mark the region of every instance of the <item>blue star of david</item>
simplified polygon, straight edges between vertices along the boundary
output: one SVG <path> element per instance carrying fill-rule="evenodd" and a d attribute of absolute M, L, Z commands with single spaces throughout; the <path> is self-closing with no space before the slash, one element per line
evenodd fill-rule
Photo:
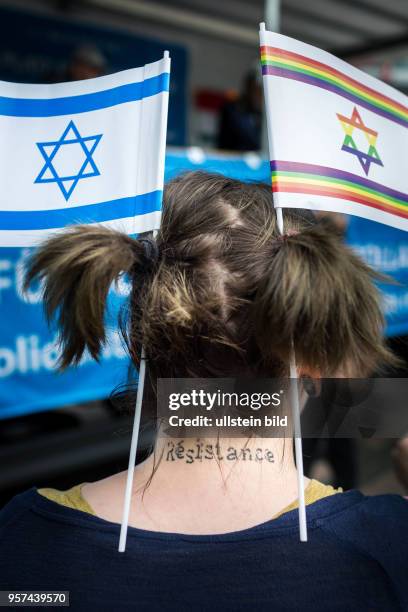
<path fill-rule="evenodd" d="M 71 120 L 58 141 L 39 142 L 36 143 L 45 161 L 45 163 L 34 183 L 56 183 L 61 191 L 66 201 L 68 201 L 79 181 L 83 179 L 101 175 L 92 157 L 93 154 L 102 136 L 102 134 L 92 136 L 82 137 L 73 121 Z M 59 174 L 55 166 L 58 161 L 58 155 L 62 147 L 72 146 L 80 145 L 81 153 L 81 159 L 77 159 L 80 165 L 79 170 L 75 173 L 74 169 L 70 171 Z M 82 161 L 82 151 L 84 156 Z"/>

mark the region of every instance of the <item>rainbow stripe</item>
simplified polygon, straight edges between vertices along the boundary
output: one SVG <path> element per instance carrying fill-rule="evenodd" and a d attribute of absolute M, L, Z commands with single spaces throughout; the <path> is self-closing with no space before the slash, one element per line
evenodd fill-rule
<path fill-rule="evenodd" d="M 273 160 L 271 164 L 272 180 L 272 188 L 274 192 L 310 194 L 348 200 L 354 202 L 408 219 L 408 194 L 391 189 L 375 182 L 351 173 L 319 165 Z"/>
<path fill-rule="evenodd" d="M 266 46 L 261 46 L 261 52 L 262 74 L 267 75 L 273 75 L 295 80 L 328 90 L 364 107 L 377 114 L 403 126 L 408 127 L 408 107 L 403 105 L 371 88 L 364 85 L 328 65 L 299 54 L 274 47 Z"/>

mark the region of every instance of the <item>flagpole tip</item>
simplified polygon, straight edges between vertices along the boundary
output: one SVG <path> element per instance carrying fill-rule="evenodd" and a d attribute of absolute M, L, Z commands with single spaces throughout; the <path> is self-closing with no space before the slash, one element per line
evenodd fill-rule
<path fill-rule="evenodd" d="M 163 54 L 163 58 L 168 59 L 169 59 L 170 55 L 169 56 L 169 51 L 167 50 L 165 50 Z"/>
<path fill-rule="evenodd" d="M 277 220 L 277 224 L 278 228 L 280 234 L 283 235 L 284 233 L 283 217 L 282 208 L 275 206 Z"/>
<path fill-rule="evenodd" d="M 260 22 L 259 27 L 260 31 L 264 31 L 266 30 L 266 26 L 265 22 Z"/>

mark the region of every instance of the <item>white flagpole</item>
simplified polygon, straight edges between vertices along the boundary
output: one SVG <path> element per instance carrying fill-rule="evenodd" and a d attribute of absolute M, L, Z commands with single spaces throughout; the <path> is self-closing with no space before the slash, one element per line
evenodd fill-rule
<path fill-rule="evenodd" d="M 299 402 L 298 379 L 294 350 L 292 348 L 292 353 L 290 363 L 290 383 L 291 393 L 292 415 L 294 430 L 295 454 L 297 473 L 298 494 L 299 506 L 298 511 L 300 542 L 306 542 L 308 538 L 304 485 L 304 478 L 303 459 Z"/>
<path fill-rule="evenodd" d="M 298 388 L 298 379 L 294 349 L 292 345 L 290 361 L 290 393 L 292 413 L 292 417 L 294 432 L 295 454 L 297 474 L 298 498 L 299 509 L 298 507 L 299 526 L 300 542 L 307 542 L 307 525 L 306 510 L 304 488 L 304 479 L 303 460 L 301 430 L 299 397 Z M 281 207 L 275 206 L 278 229 L 281 235 L 284 235 L 283 213 Z M 271 126 L 268 126 L 269 140 L 269 146 L 272 147 L 271 136 Z M 266 31 L 265 23 L 260 23 L 260 31 Z M 265 92 L 266 104 L 268 103 L 267 91 L 264 87 Z"/>
<path fill-rule="evenodd" d="M 143 395 L 145 378 L 145 366 L 146 360 L 144 347 L 142 347 L 139 374 L 136 402 L 129 458 L 123 511 L 118 552 L 125 552 L 126 546 L 127 535 L 132 492 L 137 448 L 139 435 Z"/>
<path fill-rule="evenodd" d="M 290 361 L 290 395 L 294 433 L 295 450 L 295 454 L 297 473 L 298 497 L 299 508 L 298 509 L 300 540 L 302 542 L 307 542 L 307 528 L 306 511 L 304 489 L 304 475 L 301 431 L 300 412 L 298 385 L 298 377 L 294 349 L 292 345 Z M 284 235 L 283 216 L 282 208 L 275 207 L 277 218 L 278 229 L 281 235 Z"/>
<path fill-rule="evenodd" d="M 144 346 L 142 346 L 139 373 L 137 392 L 130 450 L 127 475 L 122 518 L 118 551 L 125 552 L 126 546 L 129 518 L 133 486 L 137 449 L 139 436 L 141 415 L 145 379 L 146 365 L 146 358 Z M 169 59 L 169 51 L 165 50 L 162 58 Z M 153 237 L 156 238 L 158 231 L 153 231 Z"/>

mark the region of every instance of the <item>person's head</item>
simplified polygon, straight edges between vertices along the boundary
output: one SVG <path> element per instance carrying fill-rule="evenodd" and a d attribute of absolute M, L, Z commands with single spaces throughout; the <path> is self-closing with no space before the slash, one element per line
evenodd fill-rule
<path fill-rule="evenodd" d="M 247 72 L 243 80 L 241 96 L 241 100 L 246 110 L 250 112 L 261 113 L 262 109 L 263 99 L 262 78 L 259 69 L 255 70 L 251 70 Z"/>
<path fill-rule="evenodd" d="M 85 45 L 76 48 L 69 62 L 67 70 L 69 81 L 85 80 L 102 76 L 106 71 L 106 60 L 98 48 L 92 45 Z"/>
<path fill-rule="evenodd" d="M 341 371 L 351 376 L 365 375 L 390 358 L 382 338 L 382 319 L 378 293 L 373 283 L 374 274 L 342 241 L 334 227 L 316 223 L 309 212 L 293 209 L 284 211 L 285 236 L 279 236 L 270 185 L 243 183 L 220 175 L 195 172 L 176 178 L 165 186 L 162 225 L 154 244 L 99 226 L 77 226 L 69 228 L 44 243 L 34 254 L 26 276 L 27 285 L 36 277 L 45 280 L 44 303 L 48 316 L 58 316 L 62 349 L 61 364 L 62 368 L 79 361 L 86 349 L 97 359 L 105 340 L 104 313 L 109 286 L 123 273 L 128 273 L 133 285 L 129 301 L 127 333 L 131 357 L 138 364 L 143 342 L 152 377 L 222 377 L 243 375 L 250 377 L 275 377 L 286 375 L 293 341 L 298 367 L 307 373 L 332 376 Z"/>

